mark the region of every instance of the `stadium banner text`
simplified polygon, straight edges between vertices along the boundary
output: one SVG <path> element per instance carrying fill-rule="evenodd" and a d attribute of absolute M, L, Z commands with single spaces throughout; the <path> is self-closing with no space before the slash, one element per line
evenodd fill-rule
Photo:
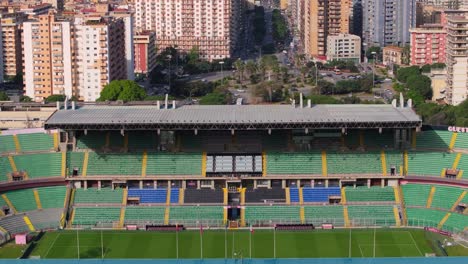
<path fill-rule="evenodd" d="M 463 127 L 449 126 L 448 129 L 448 131 L 453 132 L 468 133 L 468 127 Z"/>

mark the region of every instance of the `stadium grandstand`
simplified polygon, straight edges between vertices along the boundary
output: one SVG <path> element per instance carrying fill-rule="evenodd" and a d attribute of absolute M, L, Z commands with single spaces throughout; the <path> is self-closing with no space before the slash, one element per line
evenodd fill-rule
<path fill-rule="evenodd" d="M 6 236 L 48 229 L 104 228 L 109 229 L 145 229 L 156 226 L 164 227 L 179 226 L 197 228 L 201 226 L 238 228 L 312 225 L 317 228 L 340 227 L 429 227 L 467 237 L 468 224 L 468 134 L 455 127 L 426 127 L 411 108 L 388 105 L 279 105 L 179 106 L 159 103 L 155 105 L 62 105 L 46 120 L 43 128 L 2 130 L 0 136 L 0 231 Z"/>

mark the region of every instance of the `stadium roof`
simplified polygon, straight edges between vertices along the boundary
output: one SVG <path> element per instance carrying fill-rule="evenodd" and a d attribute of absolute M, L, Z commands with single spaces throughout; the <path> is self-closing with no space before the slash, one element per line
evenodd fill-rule
<path fill-rule="evenodd" d="M 110 130 L 167 129 L 175 130 L 194 129 L 286 129 L 313 128 L 317 129 L 336 128 L 414 128 L 423 125 L 420 118 L 411 108 L 396 108 L 391 105 L 316 105 L 310 108 L 301 108 L 288 105 L 233 105 L 211 106 L 187 105 L 174 109 L 160 109 L 154 105 L 127 106 L 88 105 L 80 107 L 75 110 L 58 110 L 46 121 L 45 128 L 51 129 L 81 130 L 86 129 L 95 130 L 106 129 Z"/>

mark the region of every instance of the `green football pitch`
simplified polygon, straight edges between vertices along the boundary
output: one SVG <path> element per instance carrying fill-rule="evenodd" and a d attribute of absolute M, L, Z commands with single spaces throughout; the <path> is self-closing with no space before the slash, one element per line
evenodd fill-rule
<path fill-rule="evenodd" d="M 61 231 L 45 233 L 38 241 L 30 255 L 42 258 L 77 258 L 78 254 L 82 258 L 147 258 L 251 258 L 301 258 L 334 257 L 353 257 L 373 257 L 375 252 L 375 257 L 410 257 L 423 256 L 427 253 L 434 253 L 423 230 L 388 229 L 365 230 L 317 230 L 304 232 L 294 231 L 257 230 L 252 234 L 247 230 L 223 231 L 204 230 L 201 238 L 200 231 L 163 232 L 129 231 Z"/>

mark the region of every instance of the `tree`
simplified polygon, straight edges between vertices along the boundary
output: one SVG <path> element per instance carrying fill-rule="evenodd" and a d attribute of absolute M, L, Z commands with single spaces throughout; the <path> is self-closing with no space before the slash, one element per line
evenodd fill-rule
<path fill-rule="evenodd" d="M 227 103 L 227 99 L 225 95 L 225 94 L 218 92 L 212 92 L 214 93 L 209 93 L 204 96 L 200 98 L 200 104 L 203 105 L 222 105 Z"/>
<path fill-rule="evenodd" d="M 255 74 L 256 74 L 256 73 L 258 69 L 257 65 L 256 64 L 253 60 L 248 60 L 246 63 L 245 68 L 249 76 L 251 76 Z"/>
<path fill-rule="evenodd" d="M 410 45 L 405 45 L 402 51 L 402 56 L 401 61 L 402 59 L 402 64 L 409 65 L 411 60 L 411 50 Z"/>
<path fill-rule="evenodd" d="M 366 55 L 368 59 L 373 59 L 374 57 L 375 56 L 371 53 L 375 52 L 376 54 L 377 59 L 379 59 L 381 55 L 381 48 L 377 46 L 371 46 L 373 47 L 369 47 L 366 52 Z"/>
<path fill-rule="evenodd" d="M 409 76 L 415 75 L 419 75 L 421 74 L 420 69 L 418 66 L 410 66 L 412 67 L 407 67 L 398 69 L 397 73 L 397 77 L 398 81 L 405 83 L 406 83 Z"/>
<path fill-rule="evenodd" d="M 32 102 L 32 100 L 29 96 L 23 95 L 21 95 L 20 98 L 20 102 L 26 103 L 31 102 Z"/>
<path fill-rule="evenodd" d="M 45 100 L 47 103 L 60 102 L 64 102 L 66 98 L 66 96 L 61 94 L 56 94 L 58 95 L 52 95 L 46 98 Z"/>
<path fill-rule="evenodd" d="M 115 80 L 110 83 L 104 87 L 104 88 L 101 92 L 100 96 L 97 101 L 114 101 L 118 100 L 129 101 L 138 101 L 142 100 L 146 97 L 146 93 L 143 88 L 140 87 L 136 82 L 128 80 Z"/>
<path fill-rule="evenodd" d="M 429 100 L 433 97 L 433 93 L 431 85 L 431 79 L 428 77 L 424 75 L 413 75 L 408 77 L 407 81 L 407 85 L 410 91 L 413 91 L 422 96 L 424 99 Z"/>
<path fill-rule="evenodd" d="M 238 77 L 238 82 L 242 84 L 244 72 L 245 66 L 244 62 L 241 60 L 239 59 L 234 62 L 234 66 L 236 69 Z"/>
<path fill-rule="evenodd" d="M 10 99 L 9 97 L 5 92 L 1 91 L 0 92 L 0 101 L 9 101 Z"/>

